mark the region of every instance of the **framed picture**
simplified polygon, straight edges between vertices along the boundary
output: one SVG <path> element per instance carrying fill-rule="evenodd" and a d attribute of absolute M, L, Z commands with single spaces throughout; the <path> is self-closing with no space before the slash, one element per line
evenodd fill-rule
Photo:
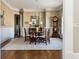
<path fill-rule="evenodd" d="M 32 25 L 39 25 L 39 17 L 37 16 L 31 16 L 32 21 Z"/>

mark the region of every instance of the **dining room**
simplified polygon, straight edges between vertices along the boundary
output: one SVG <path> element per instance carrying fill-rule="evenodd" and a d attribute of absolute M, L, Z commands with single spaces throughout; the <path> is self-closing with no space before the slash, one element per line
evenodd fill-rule
<path fill-rule="evenodd" d="M 20 4 L 20 2 L 17 1 L 17 2 L 19 6 L 16 5 L 16 6 L 18 9 L 15 8 L 13 12 L 13 9 L 12 11 L 9 5 L 14 6 L 14 4 L 13 3 L 9 1 L 5 1 L 3 0 L 2 3 L 1 11 L 3 11 L 4 15 L 2 18 L 3 19 L 2 23 L 4 23 L 0 26 L 3 28 L 1 28 L 3 32 L 1 33 L 3 33 L 2 37 L 3 36 L 5 31 L 5 37 L 10 39 L 12 40 L 1 49 L 5 49 L 3 50 L 8 49 L 25 49 L 23 48 L 28 49 L 62 49 L 63 41 L 62 43 L 63 39 L 63 15 L 62 2 L 59 7 L 59 4 L 58 7 L 54 8 L 52 5 L 52 8 L 47 8 L 47 6 L 45 6 L 39 7 L 42 5 L 37 4 L 42 1 L 33 1 L 34 3 L 32 4 L 35 4 L 35 7 L 32 7 L 32 5 L 27 4 L 27 6 L 24 6 L 28 9 L 26 9 L 20 6 L 19 2 Z M 29 48 L 25 48 L 26 45 Z M 10 17 L 8 16 L 13 15 Z M 31 8 L 28 8 L 29 6 Z M 12 20 L 12 21 L 10 20 L 11 18 Z M 6 27 L 7 29 L 4 28 Z M 13 20 L 13 24 L 12 22 Z"/>
<path fill-rule="evenodd" d="M 12 0 L 2 0 L 1 3 L 1 18 L 2 20 L 0 21 L 1 23 L 0 28 L 1 38 L 0 36 L 1 40 L 1 44 L 2 56 L 8 55 L 7 53 L 11 54 L 9 55 L 13 55 L 17 54 L 17 56 L 14 56 L 14 58 L 18 58 L 19 54 L 21 54 L 22 59 L 25 54 L 24 59 L 30 59 L 28 58 L 31 56 L 35 59 L 37 54 L 42 53 L 40 54 L 45 56 L 47 57 L 40 56 L 41 58 L 48 59 L 46 58 L 50 59 L 54 58 L 56 59 L 60 59 L 58 58 L 62 59 L 63 42 L 63 4 L 62 0 L 60 2 L 60 4 L 57 0 L 56 3 L 54 1 L 50 0 L 49 1 L 47 0 L 46 1 L 36 0 L 31 1 L 31 0 L 27 1 L 29 0 L 19 0 L 21 1 L 17 0 L 16 1 Z M 8 57 L 6 57 L 2 59 L 4 59 L 9 58 L 7 59 L 11 59 L 13 58 L 11 57 L 12 58 Z M 33 52 L 34 56 L 31 55 L 32 54 Z M 37 58 L 39 58 L 39 54 L 38 56 Z M 30 56 L 28 56 L 29 53 L 30 55 Z M 26 52 L 28 53 L 25 53 Z M 48 55 L 50 56 L 47 56 Z M 26 57 L 27 55 L 27 58 Z"/>
<path fill-rule="evenodd" d="M 78 26 L 79 18 L 78 20 L 79 10 L 78 6 L 79 4 L 79 0 L 0 0 L 0 59 L 79 59 L 79 45 L 78 47 L 79 42 L 79 38 L 78 34 L 79 30 Z"/>
<path fill-rule="evenodd" d="M 55 50 L 62 50 L 63 40 L 63 33 L 62 29 L 63 31 L 62 24 L 62 9 L 58 10 L 50 11 L 45 10 L 41 11 L 35 11 L 37 12 L 33 11 L 26 11 L 25 9 L 21 9 L 19 12 L 19 15 L 18 13 L 14 14 L 14 18 L 15 16 L 14 21 L 15 19 L 14 28 L 15 28 L 14 31 L 14 38 L 12 38 L 12 40 L 6 45 L 1 49 L 4 50 L 13 50 L 11 49 L 16 50 L 33 50 L 31 49 L 36 50 L 34 49 L 39 50 L 41 49 L 45 50 L 43 49 L 48 50 L 48 49 L 50 50 L 54 49 Z"/>

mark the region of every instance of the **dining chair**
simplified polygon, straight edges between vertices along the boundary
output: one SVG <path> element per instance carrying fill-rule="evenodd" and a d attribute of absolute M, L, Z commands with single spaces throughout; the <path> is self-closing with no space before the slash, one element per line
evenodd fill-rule
<path fill-rule="evenodd" d="M 24 28 L 25 37 L 25 41 L 27 41 L 28 40 L 30 36 L 28 31 L 28 27 L 26 31 L 26 28 Z"/>
<path fill-rule="evenodd" d="M 30 40 L 30 44 L 33 43 L 37 44 L 36 43 L 36 41 L 37 37 L 35 36 L 36 32 L 36 28 L 29 28 L 29 32 Z"/>
<path fill-rule="evenodd" d="M 24 28 L 25 40 L 26 42 L 26 28 Z"/>
<path fill-rule="evenodd" d="M 44 33 L 41 37 L 40 35 L 39 38 L 40 42 L 45 43 L 47 46 L 47 39 L 46 35 L 47 37 L 46 33 L 46 31 L 47 33 L 46 28 L 44 28 Z"/>
<path fill-rule="evenodd" d="M 49 44 L 50 42 L 50 29 L 47 29 L 46 38 L 46 39 L 48 42 Z"/>

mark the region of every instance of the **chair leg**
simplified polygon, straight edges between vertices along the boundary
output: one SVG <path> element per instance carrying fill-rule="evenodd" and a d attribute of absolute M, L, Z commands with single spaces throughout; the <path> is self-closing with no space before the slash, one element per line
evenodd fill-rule
<path fill-rule="evenodd" d="M 30 43 L 31 45 L 31 40 Z"/>
<path fill-rule="evenodd" d="M 25 36 L 25 40 L 26 42 L 26 38 Z"/>
<path fill-rule="evenodd" d="M 50 44 L 50 39 L 48 39 L 48 43 Z"/>
<path fill-rule="evenodd" d="M 44 39 L 46 45 L 47 45 L 47 41 L 48 40 Z"/>
<path fill-rule="evenodd" d="M 30 37 L 30 45 L 32 41 Z"/>
<path fill-rule="evenodd" d="M 35 40 L 35 44 L 36 46 L 36 42 Z"/>
<path fill-rule="evenodd" d="M 46 46 L 47 45 L 47 41 L 45 41 Z"/>

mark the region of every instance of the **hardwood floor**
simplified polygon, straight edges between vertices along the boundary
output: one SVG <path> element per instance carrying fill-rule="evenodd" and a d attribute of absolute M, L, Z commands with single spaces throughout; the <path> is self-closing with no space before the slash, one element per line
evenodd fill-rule
<path fill-rule="evenodd" d="M 50 50 L 52 51 L 46 50 L 41 51 L 43 50 L 14 50 L 16 51 L 10 50 L 2 50 L 1 52 L 1 56 L 2 58 L 0 59 L 62 59 L 62 51 L 58 50 Z"/>

